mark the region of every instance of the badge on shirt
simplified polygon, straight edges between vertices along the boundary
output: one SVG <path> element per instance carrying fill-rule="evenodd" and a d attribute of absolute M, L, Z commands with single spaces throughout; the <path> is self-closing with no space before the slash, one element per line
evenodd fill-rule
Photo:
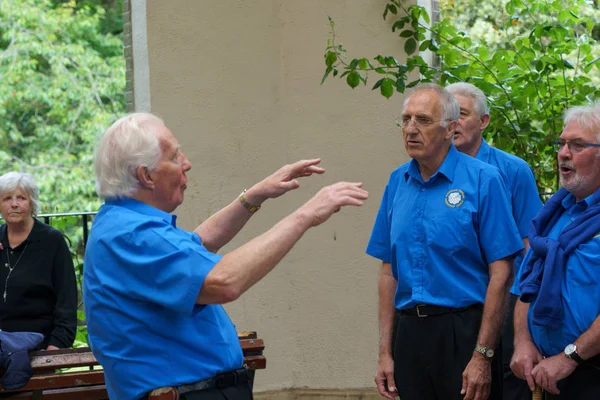
<path fill-rule="evenodd" d="M 463 204 L 465 199 L 465 195 L 463 191 L 458 189 L 451 189 L 445 196 L 445 202 L 448 207 L 455 208 L 459 207 Z"/>

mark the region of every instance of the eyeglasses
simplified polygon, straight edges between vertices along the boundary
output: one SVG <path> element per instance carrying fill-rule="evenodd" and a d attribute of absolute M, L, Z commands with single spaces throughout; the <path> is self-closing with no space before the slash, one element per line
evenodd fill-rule
<path fill-rule="evenodd" d="M 432 120 L 432 119 L 426 116 L 413 116 L 415 117 L 402 116 L 395 119 L 396 125 L 404 129 L 408 128 L 412 120 L 414 126 L 417 128 L 422 128 L 430 126 L 437 122 L 447 121 L 451 119 Z"/>
<path fill-rule="evenodd" d="M 561 140 L 557 140 L 552 142 L 554 147 L 557 152 L 561 150 L 566 144 L 570 152 L 573 153 L 579 153 L 589 147 L 600 147 L 600 144 L 594 143 L 584 142 L 579 140 L 569 141 Z"/>

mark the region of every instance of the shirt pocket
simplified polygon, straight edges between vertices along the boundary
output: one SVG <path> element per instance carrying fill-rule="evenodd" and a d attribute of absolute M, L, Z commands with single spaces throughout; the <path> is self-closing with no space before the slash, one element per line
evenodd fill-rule
<path fill-rule="evenodd" d="M 460 247 L 464 247 L 466 243 L 469 243 L 469 236 L 473 234 L 471 214 L 467 208 L 459 207 L 461 208 L 448 208 L 448 210 L 441 210 L 432 216 L 430 225 L 427 231 L 427 243 L 431 248 L 444 251 L 453 251 Z"/>

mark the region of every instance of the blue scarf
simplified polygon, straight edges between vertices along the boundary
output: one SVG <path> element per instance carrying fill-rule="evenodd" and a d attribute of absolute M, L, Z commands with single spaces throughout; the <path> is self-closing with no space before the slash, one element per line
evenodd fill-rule
<path fill-rule="evenodd" d="M 520 283 L 521 293 L 521 301 L 528 303 L 535 302 L 530 311 L 532 315 L 532 323 L 539 326 L 545 326 L 551 329 L 557 329 L 562 325 L 564 313 L 562 305 L 562 293 L 561 288 L 566 268 L 566 260 L 577 247 L 593 238 L 600 230 L 600 188 L 593 194 L 587 209 L 566 227 L 560 234 L 557 240 L 549 239 L 547 235 L 563 213 L 562 201 L 570 193 L 562 187 L 543 207 L 538 215 L 532 220 L 529 235 L 529 243 L 533 253 L 528 263 L 524 265 Z"/>

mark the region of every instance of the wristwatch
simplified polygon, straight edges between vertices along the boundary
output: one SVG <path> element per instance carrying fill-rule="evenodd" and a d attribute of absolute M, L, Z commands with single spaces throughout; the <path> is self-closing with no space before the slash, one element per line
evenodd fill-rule
<path fill-rule="evenodd" d="M 566 346 L 564 350 L 565 356 L 575 361 L 580 365 L 584 364 L 584 360 L 581 358 L 577 352 L 577 347 L 575 344 L 571 343 Z"/>
<path fill-rule="evenodd" d="M 493 359 L 495 353 L 494 349 L 479 345 L 477 345 L 476 344 L 475 351 L 481 354 L 488 360 L 492 360 L 492 357 Z"/>
<path fill-rule="evenodd" d="M 260 205 L 253 205 L 247 202 L 245 198 L 245 194 L 247 191 L 247 189 L 244 189 L 242 193 L 240 194 L 238 198 L 240 202 L 250 213 L 254 213 L 258 211 L 261 207 Z"/>

